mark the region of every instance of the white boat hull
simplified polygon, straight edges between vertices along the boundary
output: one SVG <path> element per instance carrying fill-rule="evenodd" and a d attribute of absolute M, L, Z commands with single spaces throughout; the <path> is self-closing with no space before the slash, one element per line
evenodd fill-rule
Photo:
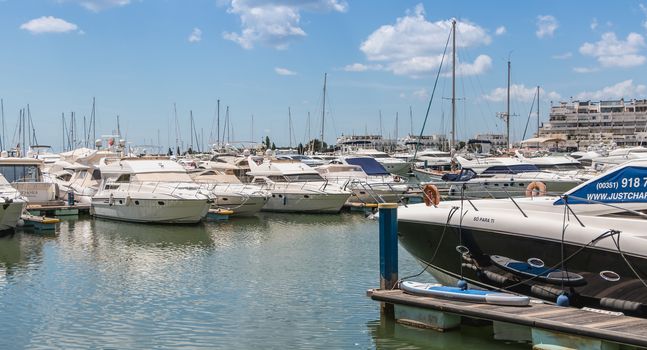
<path fill-rule="evenodd" d="M 351 193 L 333 193 L 329 194 L 315 193 L 295 193 L 273 192 L 262 209 L 263 211 L 284 212 L 297 212 L 320 213 L 338 213 L 349 197 Z"/>
<path fill-rule="evenodd" d="M 207 214 L 210 204 L 206 199 L 158 199 L 118 198 L 94 197 L 92 200 L 92 213 L 96 217 L 124 221 L 148 223 L 175 223 L 188 224 L 200 222 Z"/>
<path fill-rule="evenodd" d="M 232 216 L 248 216 L 253 215 L 262 210 L 267 200 L 265 196 L 245 196 L 234 194 L 222 194 L 220 195 L 216 194 L 216 198 L 211 207 L 214 209 L 223 209 L 232 210 L 233 212 Z"/>
<path fill-rule="evenodd" d="M 26 203 L 21 200 L 15 200 L 10 203 L 0 203 L 0 231 L 12 230 L 16 227 L 18 222 L 21 217 L 24 207 Z"/>

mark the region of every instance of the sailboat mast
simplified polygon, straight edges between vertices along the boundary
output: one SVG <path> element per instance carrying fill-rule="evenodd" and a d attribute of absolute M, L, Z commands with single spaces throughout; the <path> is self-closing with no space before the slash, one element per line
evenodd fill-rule
<path fill-rule="evenodd" d="M 412 108 L 413 107 L 409 106 L 410 114 L 410 134 L 413 135 L 413 123 L 412 112 Z"/>
<path fill-rule="evenodd" d="M 506 147 L 510 148 L 510 93 L 510 78 L 511 64 L 510 60 L 508 60 L 507 65 L 507 99 L 506 120 Z"/>
<path fill-rule="evenodd" d="M 452 131 L 450 149 L 450 151 L 453 155 L 456 141 L 455 119 L 456 107 L 456 100 L 455 96 L 456 90 L 455 82 L 456 74 L 456 22 L 455 18 L 452 22 L 452 96 L 451 100 L 452 116 Z"/>
<path fill-rule="evenodd" d="M 289 138 L 289 147 L 291 150 L 292 146 L 292 125 L 291 114 L 291 110 L 289 106 L 288 108 L 289 120 L 288 120 Z"/>
<path fill-rule="evenodd" d="M 4 108 L 3 101 L 4 100 L 0 99 L 1 120 L 2 128 L 2 138 L 0 141 L 0 150 L 4 151 L 5 149 L 6 140 L 5 139 L 5 127 Z"/>
<path fill-rule="evenodd" d="M 540 119 L 539 110 L 539 100 L 540 88 L 541 87 L 537 86 L 537 133 L 536 137 L 539 137 Z"/>
<path fill-rule="evenodd" d="M 321 139 L 321 150 L 323 150 L 324 146 L 324 136 L 325 116 L 325 109 L 326 91 L 327 77 L 327 73 L 325 73 L 324 76 L 323 96 L 322 113 L 322 118 Z"/>
<path fill-rule="evenodd" d="M 95 101 L 95 97 L 93 97 L 92 112 L 91 120 L 93 131 L 93 137 L 92 142 L 95 142 L 96 138 L 96 118 Z"/>
<path fill-rule="evenodd" d="M 217 103 L 217 142 L 218 148 L 220 145 L 220 101 L 218 98 Z"/>
<path fill-rule="evenodd" d="M 192 112 L 192 110 L 190 110 L 190 144 L 189 148 L 193 151 L 193 142 L 194 122 Z"/>

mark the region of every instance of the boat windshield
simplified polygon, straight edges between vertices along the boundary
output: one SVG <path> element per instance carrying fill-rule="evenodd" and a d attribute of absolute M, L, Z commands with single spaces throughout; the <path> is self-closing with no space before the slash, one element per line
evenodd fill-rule
<path fill-rule="evenodd" d="M 41 176 L 40 171 L 37 165 L 25 165 L 19 164 L 13 165 L 7 164 L 9 165 L 0 165 L 0 172 L 6 179 L 8 181 L 12 183 L 15 182 L 37 182 L 41 181 Z"/>
<path fill-rule="evenodd" d="M 493 166 L 488 168 L 481 173 L 485 174 L 515 174 L 527 172 L 537 172 L 541 170 L 538 167 L 532 164 L 520 164 L 516 165 L 501 165 Z"/>
<path fill-rule="evenodd" d="M 285 177 L 288 181 L 293 182 L 307 182 L 322 181 L 326 181 L 318 174 L 294 174 L 292 175 L 285 175 Z"/>

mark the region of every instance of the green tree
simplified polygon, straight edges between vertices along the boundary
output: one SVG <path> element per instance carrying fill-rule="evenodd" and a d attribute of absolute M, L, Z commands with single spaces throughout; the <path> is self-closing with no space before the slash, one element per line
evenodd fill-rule
<path fill-rule="evenodd" d="M 268 149 L 270 148 L 270 144 L 271 145 L 269 136 L 266 136 L 265 141 L 265 148 Z"/>
<path fill-rule="evenodd" d="M 271 147 L 272 150 L 275 150 L 276 148 L 275 144 L 272 142 Z"/>

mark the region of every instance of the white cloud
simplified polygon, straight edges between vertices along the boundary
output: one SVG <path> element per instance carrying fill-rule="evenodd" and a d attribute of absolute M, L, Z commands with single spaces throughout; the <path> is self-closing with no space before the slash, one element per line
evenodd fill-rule
<path fill-rule="evenodd" d="M 581 73 L 585 74 L 586 73 L 590 73 L 599 71 L 599 68 L 595 67 L 575 67 L 574 66 L 573 71 L 577 73 Z"/>
<path fill-rule="evenodd" d="M 575 100 L 604 100 L 626 98 L 626 99 L 639 98 L 644 98 L 647 94 L 647 86 L 640 84 L 634 84 L 632 80 L 625 80 L 614 85 L 606 87 L 596 91 L 590 92 L 581 92 L 575 96 Z"/>
<path fill-rule="evenodd" d="M 559 26 L 559 25 L 555 17 L 550 15 L 543 15 L 545 16 L 539 15 L 541 16 L 537 16 L 537 28 L 536 35 L 538 38 L 551 37 L 555 34 L 554 33 Z"/>
<path fill-rule="evenodd" d="M 426 88 L 422 88 L 418 90 L 417 90 L 412 93 L 414 97 L 419 98 L 417 99 L 425 100 L 429 99 L 430 95 Z"/>
<path fill-rule="evenodd" d="M 383 25 L 369 35 L 367 39 L 360 45 L 360 49 L 369 61 L 377 62 L 383 65 L 383 69 L 398 75 L 409 75 L 414 76 L 432 72 L 439 67 L 442 57 L 442 52 L 445 46 L 452 24 L 452 20 L 443 20 L 432 22 L 426 20 L 423 5 L 419 4 L 412 11 L 408 11 L 404 17 L 397 18 L 395 24 Z M 457 22 L 457 46 L 463 48 L 489 44 L 491 39 L 483 28 L 467 21 Z M 466 63 L 463 68 L 464 74 L 478 74 L 491 66 L 491 59 L 485 55 L 481 55 L 472 63 Z M 448 63 L 447 57 L 444 62 Z"/>
<path fill-rule="evenodd" d="M 562 60 L 571 58 L 573 56 L 572 52 L 566 52 L 562 54 L 557 54 L 552 56 L 553 59 L 557 59 Z"/>
<path fill-rule="evenodd" d="M 202 33 L 201 29 L 197 28 L 194 28 L 188 38 L 188 41 L 192 43 L 199 42 L 202 40 Z"/>
<path fill-rule="evenodd" d="M 500 26 L 496 28 L 495 33 L 497 35 L 502 35 L 506 33 L 507 31 L 505 26 Z"/>
<path fill-rule="evenodd" d="M 352 72 L 362 72 L 370 70 L 380 70 L 383 68 L 381 65 L 377 64 L 372 65 L 368 65 L 360 63 L 356 63 L 348 65 L 347 65 L 342 68 L 343 71 Z"/>
<path fill-rule="evenodd" d="M 66 21 L 62 19 L 49 16 L 44 16 L 39 18 L 33 19 L 21 25 L 19 29 L 27 30 L 33 34 L 54 33 L 64 33 L 74 31 L 78 29 L 78 26 L 72 23 Z"/>
<path fill-rule="evenodd" d="M 131 0 L 59 0 L 59 2 L 71 2 L 76 3 L 90 11 L 94 12 L 98 12 L 107 8 L 124 6 L 130 4 Z"/>
<path fill-rule="evenodd" d="M 598 23 L 597 18 L 593 18 L 590 25 L 591 30 L 595 30 L 598 26 Z"/>
<path fill-rule="evenodd" d="M 489 56 L 485 55 L 479 55 L 473 63 L 465 63 L 459 62 L 457 68 L 456 67 L 457 74 L 465 76 L 474 75 L 478 75 L 483 73 L 489 69 L 492 65 L 492 60 Z"/>
<path fill-rule="evenodd" d="M 511 100 L 516 100 L 524 102 L 531 102 L 537 93 L 536 87 L 526 87 L 522 84 L 512 84 L 510 87 L 510 96 Z M 487 100 L 495 102 L 501 102 L 507 100 L 507 88 L 503 87 L 493 89 L 490 93 L 483 96 Z M 558 100 L 562 97 L 555 91 L 547 92 L 542 88 L 540 88 L 540 98 L 544 100 Z"/>
<path fill-rule="evenodd" d="M 224 38 L 237 43 L 246 49 L 251 49 L 257 44 L 267 45 L 276 49 L 286 49 L 293 39 L 307 36 L 306 31 L 300 27 L 301 11 L 318 12 L 346 12 L 348 5 L 342 0 L 305 0 L 301 1 L 289 0 L 231 0 L 230 6 L 226 12 L 240 16 L 242 29 L 240 33 L 228 32 L 223 33 Z"/>
<path fill-rule="evenodd" d="M 645 62 L 646 57 L 639 54 L 641 50 L 646 44 L 642 35 L 635 33 L 630 33 L 625 40 L 619 40 L 613 32 L 608 32 L 603 34 L 598 42 L 594 43 L 585 42 L 579 49 L 580 53 L 587 56 L 595 57 L 603 67 L 632 67 L 641 65 Z"/>
<path fill-rule="evenodd" d="M 285 68 L 278 67 L 274 68 L 274 69 L 277 74 L 287 76 L 292 75 L 296 75 L 296 72 L 290 70 Z"/>

